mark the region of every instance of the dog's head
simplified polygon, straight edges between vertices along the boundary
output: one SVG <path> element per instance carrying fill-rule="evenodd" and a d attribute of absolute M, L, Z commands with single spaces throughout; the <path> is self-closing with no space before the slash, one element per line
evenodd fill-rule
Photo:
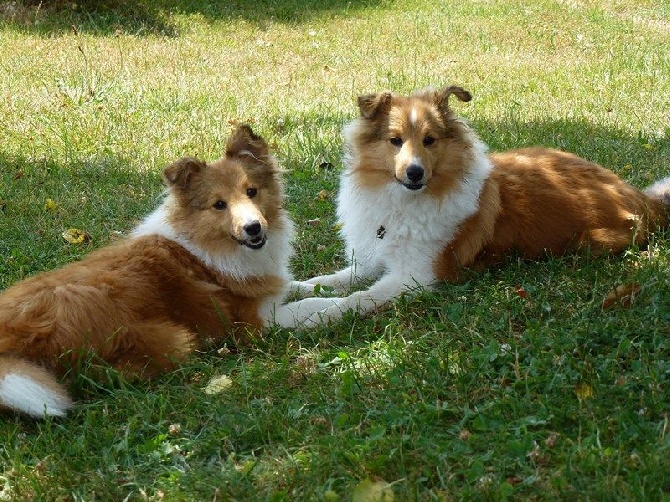
<path fill-rule="evenodd" d="M 249 126 L 243 125 L 236 128 L 228 140 L 225 155 L 222 159 L 209 164 L 193 158 L 183 158 L 164 169 L 164 181 L 175 202 L 170 209 L 170 222 L 177 232 L 204 249 L 209 249 L 213 252 L 221 252 L 241 245 L 253 250 L 262 248 L 266 243 L 268 227 L 277 222 L 282 209 L 282 189 L 276 164 L 264 139 L 254 134 Z"/>
<path fill-rule="evenodd" d="M 360 117 L 345 131 L 354 160 L 352 168 L 363 184 L 377 186 L 391 182 L 398 183 L 411 192 L 419 192 L 427 189 L 434 193 L 449 188 L 451 179 L 458 175 L 463 166 L 462 158 L 464 150 L 471 146 L 467 139 L 466 127 L 454 114 L 449 106 L 449 99 L 453 94 L 461 101 L 468 101 L 472 98 L 469 92 L 459 87 L 451 86 L 438 91 L 428 90 L 420 91 L 409 96 L 401 96 L 386 92 L 362 95 L 358 99 Z"/>

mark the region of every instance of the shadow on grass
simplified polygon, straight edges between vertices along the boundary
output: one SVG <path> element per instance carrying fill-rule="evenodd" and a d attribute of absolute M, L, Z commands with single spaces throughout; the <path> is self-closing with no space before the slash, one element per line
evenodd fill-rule
<path fill-rule="evenodd" d="M 0 290 L 21 279 L 40 271 L 49 270 L 75 260 L 99 247 L 110 243 L 131 228 L 139 218 L 156 206 L 161 189 L 159 174 L 142 172 L 128 169 L 129 159 L 104 157 L 73 162 L 67 166 L 48 159 L 39 159 L 7 154 L 0 151 L 0 260 Z M 80 244 L 68 244 L 61 235 L 70 228 L 82 229 L 90 236 L 90 240 Z"/>
<path fill-rule="evenodd" d="M 73 27 L 82 32 L 104 35 L 119 33 L 142 35 L 177 36 L 177 28 L 171 18 L 171 14 L 198 15 L 208 20 L 241 19 L 257 24 L 262 28 L 270 21 L 289 24 L 301 24 L 316 18 L 347 14 L 377 4 L 379 0 L 233 0 L 218 2 L 203 0 L 56 0 L 0 0 L 0 25 L 4 22 L 8 27 L 43 35 L 72 31 Z"/>

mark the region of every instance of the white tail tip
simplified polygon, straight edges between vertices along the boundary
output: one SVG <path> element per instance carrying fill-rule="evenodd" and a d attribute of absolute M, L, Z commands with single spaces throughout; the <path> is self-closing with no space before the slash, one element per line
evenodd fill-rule
<path fill-rule="evenodd" d="M 670 205 L 670 177 L 666 177 L 654 183 L 648 187 L 644 190 L 645 194 L 653 198 L 661 200 L 665 205 Z"/>
<path fill-rule="evenodd" d="M 0 381 L 0 401 L 5 407 L 22 412 L 39 419 L 46 415 L 55 416 L 64 416 L 68 409 L 72 407 L 72 403 L 68 396 L 57 390 L 43 384 L 24 374 L 8 373 Z"/>

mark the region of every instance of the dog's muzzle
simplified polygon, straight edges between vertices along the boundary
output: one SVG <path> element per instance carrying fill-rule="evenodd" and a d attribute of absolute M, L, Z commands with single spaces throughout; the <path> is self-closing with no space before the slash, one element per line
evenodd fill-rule
<path fill-rule="evenodd" d="M 425 173 L 424 168 L 417 164 L 411 164 L 407 169 L 405 173 L 406 175 L 407 181 L 399 180 L 404 187 L 410 190 L 419 190 L 425 186 L 424 177 Z"/>
<path fill-rule="evenodd" d="M 252 249 L 259 249 L 263 247 L 267 241 L 266 235 L 259 221 L 254 221 L 244 225 L 243 230 L 246 236 L 244 239 L 234 239 L 240 244 Z"/>

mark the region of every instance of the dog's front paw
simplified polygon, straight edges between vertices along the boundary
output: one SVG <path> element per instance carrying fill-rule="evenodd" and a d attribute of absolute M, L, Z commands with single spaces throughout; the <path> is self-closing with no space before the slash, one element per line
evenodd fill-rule
<path fill-rule="evenodd" d="M 308 282 L 302 281 L 291 281 L 289 289 L 289 294 L 297 296 L 304 298 L 318 296 L 318 286 Z"/>
<path fill-rule="evenodd" d="M 332 322 L 336 322 L 342 318 L 344 313 L 350 310 L 346 303 L 346 298 L 331 298 L 329 299 L 323 298 L 323 300 L 330 300 L 330 304 L 321 304 L 326 307 L 313 313 L 303 321 L 302 326 L 312 328 L 326 325 Z"/>
<path fill-rule="evenodd" d="M 314 288 L 315 295 L 319 296 L 338 295 L 342 295 L 347 293 L 351 289 L 351 285 L 346 286 L 342 284 L 323 281 L 323 283 L 315 279 L 311 279 L 305 282 L 310 285 Z"/>

